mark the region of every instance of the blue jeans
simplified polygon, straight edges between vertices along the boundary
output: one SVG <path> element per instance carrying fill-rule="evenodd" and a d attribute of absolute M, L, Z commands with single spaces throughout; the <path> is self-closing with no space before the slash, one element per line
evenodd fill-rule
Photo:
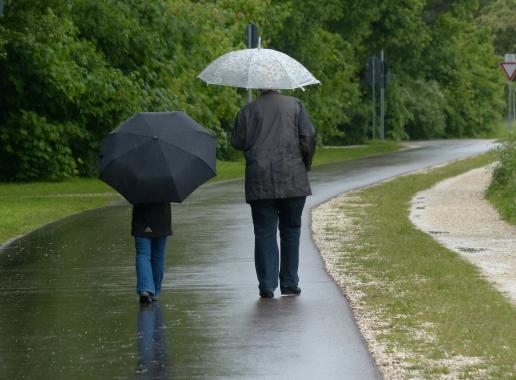
<path fill-rule="evenodd" d="M 275 290 L 278 285 L 278 274 L 281 287 L 297 286 L 299 281 L 298 275 L 301 216 L 305 203 L 306 197 L 250 201 L 254 228 L 255 240 L 255 266 L 260 289 Z M 281 252 L 279 253 L 277 241 L 277 233 L 279 227 L 281 245 L 280 246 Z"/>
<path fill-rule="evenodd" d="M 160 293 L 163 276 L 165 249 L 167 238 L 166 236 L 154 238 L 141 237 L 135 236 L 136 260 L 136 266 L 137 284 L 136 289 L 138 294 L 144 292 L 148 292 L 157 297 Z"/>

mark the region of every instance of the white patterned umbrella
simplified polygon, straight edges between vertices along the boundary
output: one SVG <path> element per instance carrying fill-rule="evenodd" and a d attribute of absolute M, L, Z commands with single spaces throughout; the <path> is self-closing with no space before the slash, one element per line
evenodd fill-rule
<path fill-rule="evenodd" d="M 308 85 L 320 83 L 302 64 L 285 54 L 272 49 L 255 48 L 253 49 L 246 49 L 230 52 L 221 56 L 207 66 L 197 77 L 210 84 L 214 84 L 251 89 L 289 89 L 302 88 Z"/>

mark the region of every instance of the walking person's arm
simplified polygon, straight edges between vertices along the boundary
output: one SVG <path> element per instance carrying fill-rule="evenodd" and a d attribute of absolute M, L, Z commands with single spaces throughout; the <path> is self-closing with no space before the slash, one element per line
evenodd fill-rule
<path fill-rule="evenodd" d="M 299 136 L 299 140 L 300 148 L 305 166 L 307 170 L 311 169 L 312 162 L 315 151 L 316 143 L 316 138 L 315 129 L 306 110 L 300 101 L 300 111 L 298 120 Z"/>
<path fill-rule="evenodd" d="M 246 126 L 244 113 L 242 110 L 236 115 L 234 126 L 232 131 L 231 140 L 231 144 L 235 149 L 240 150 L 245 150 L 246 146 L 246 130 L 245 126 Z"/>

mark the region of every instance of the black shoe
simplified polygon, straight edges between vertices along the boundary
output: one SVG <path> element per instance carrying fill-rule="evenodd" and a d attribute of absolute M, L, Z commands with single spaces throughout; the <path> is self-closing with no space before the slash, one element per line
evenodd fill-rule
<path fill-rule="evenodd" d="M 266 289 L 260 289 L 260 297 L 263 298 L 273 298 L 274 296 L 274 292 L 272 290 Z"/>
<path fill-rule="evenodd" d="M 284 295 L 299 295 L 301 294 L 301 290 L 299 287 L 295 286 L 290 286 L 288 287 L 281 287 L 281 294 Z"/>
<path fill-rule="evenodd" d="M 150 304 L 152 303 L 152 299 L 151 295 L 147 292 L 142 292 L 140 295 L 140 303 L 143 304 Z"/>

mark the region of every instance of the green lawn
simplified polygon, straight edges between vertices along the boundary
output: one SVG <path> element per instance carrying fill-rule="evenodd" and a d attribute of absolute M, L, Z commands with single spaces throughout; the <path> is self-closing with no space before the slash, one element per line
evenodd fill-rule
<path fill-rule="evenodd" d="M 122 199 L 107 185 L 98 179 L 90 178 L 79 178 L 66 180 L 62 182 L 44 182 L 17 184 L 0 183 L 0 245 L 9 239 L 28 232 L 40 226 L 72 214 L 94 208 L 106 206 Z M 394 142 L 373 142 L 370 144 L 357 147 L 319 148 L 314 158 L 314 166 L 333 162 L 342 161 L 394 151 L 400 149 L 401 145 Z M 237 178 L 243 176 L 245 167 L 243 160 L 235 162 L 217 162 L 218 176 L 209 182 L 214 182 Z"/>
<path fill-rule="evenodd" d="M 400 361 L 411 377 L 432 379 L 449 373 L 454 378 L 472 378 L 503 379 L 516 378 L 516 308 L 484 278 L 476 267 L 440 245 L 432 237 L 414 228 L 408 217 L 411 198 L 418 192 L 429 188 L 441 180 L 490 163 L 495 159 L 494 153 L 451 164 L 428 173 L 405 176 L 383 184 L 349 194 L 347 202 L 337 200 L 332 208 L 335 218 L 326 216 L 322 230 L 331 237 L 331 243 L 337 246 L 341 256 L 336 270 L 338 278 L 343 278 L 353 291 L 364 295 L 361 299 L 362 315 L 368 315 L 378 340 L 390 351 L 402 353 Z M 352 225 L 330 222 L 340 215 L 351 217 Z M 471 363 L 464 359 L 457 369 L 448 364 L 450 358 L 471 358 Z"/>

